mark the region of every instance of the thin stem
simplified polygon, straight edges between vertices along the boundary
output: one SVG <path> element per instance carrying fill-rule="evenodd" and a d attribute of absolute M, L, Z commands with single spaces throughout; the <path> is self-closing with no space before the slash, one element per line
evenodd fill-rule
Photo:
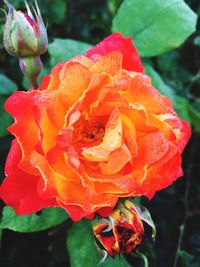
<path fill-rule="evenodd" d="M 190 90 L 194 83 L 198 81 L 200 78 L 200 70 L 195 74 L 197 75 L 193 76 L 189 84 L 186 89 L 189 90 Z"/>
<path fill-rule="evenodd" d="M 186 174 L 186 178 L 187 176 L 184 198 L 184 215 L 182 223 L 179 228 L 179 234 L 177 246 L 174 262 L 173 267 L 177 267 L 179 255 L 179 251 L 180 251 L 182 246 L 185 229 L 185 228 L 187 221 L 187 220 L 190 215 L 189 208 L 189 200 L 190 182 L 190 176 L 192 168 L 192 164 L 191 163 L 188 167 Z M 194 152 L 192 151 L 195 149 L 192 149 L 191 153 L 191 157 Z"/>
<path fill-rule="evenodd" d="M 19 63 L 21 70 L 23 73 L 27 78 L 32 88 L 35 89 L 37 88 L 37 80 L 40 73 L 42 69 L 42 62 L 39 56 L 35 56 L 37 57 L 27 57 L 19 58 Z"/>
<path fill-rule="evenodd" d="M 134 254 L 134 255 L 143 260 L 144 266 L 145 267 L 149 267 L 149 265 L 147 257 L 142 253 L 138 251 Z"/>

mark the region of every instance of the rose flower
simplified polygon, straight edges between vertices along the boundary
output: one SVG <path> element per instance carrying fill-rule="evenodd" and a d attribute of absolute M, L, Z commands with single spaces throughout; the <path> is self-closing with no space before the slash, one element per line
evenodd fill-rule
<path fill-rule="evenodd" d="M 8 155 L 5 168 L 6 177 L 0 189 L 0 195 L 6 204 L 12 206 L 18 214 L 24 214 L 33 213 L 45 207 L 62 206 L 75 222 L 83 217 L 91 219 L 96 211 L 103 216 L 107 216 L 115 205 L 119 197 L 133 197 L 143 195 L 151 198 L 155 192 L 172 184 L 176 179 L 182 175 L 181 162 L 181 154 L 190 136 L 190 128 L 187 122 L 181 120 L 175 112 L 169 99 L 161 95 L 151 84 L 150 78 L 143 74 L 143 67 L 137 52 L 130 38 L 124 38 L 120 33 L 116 32 L 88 51 L 86 56 L 76 56 L 69 61 L 60 63 L 53 68 L 49 76 L 45 77 L 39 89 L 26 92 L 19 91 L 13 94 L 6 102 L 5 109 L 14 117 L 15 121 L 8 129 L 15 137 Z"/>
<path fill-rule="evenodd" d="M 123 204 L 122 203 L 118 203 L 116 208 L 113 211 L 109 217 L 109 219 L 101 219 L 93 224 L 93 233 L 96 239 L 100 244 L 108 253 L 112 257 L 121 252 L 124 253 L 129 253 L 133 251 L 137 246 L 141 244 L 144 233 L 144 229 L 142 220 L 135 206 L 131 201 L 125 200 Z"/>

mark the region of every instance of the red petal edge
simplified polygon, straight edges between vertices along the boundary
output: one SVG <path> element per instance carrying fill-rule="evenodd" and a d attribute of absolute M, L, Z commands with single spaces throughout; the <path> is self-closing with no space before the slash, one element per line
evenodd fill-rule
<path fill-rule="evenodd" d="M 57 202 L 53 199 L 44 200 L 38 195 L 37 190 L 38 177 L 36 176 L 30 175 L 26 173 L 19 169 L 18 164 L 21 159 L 21 149 L 16 139 L 12 141 L 11 148 L 6 161 L 6 177 L 3 182 L 0 188 L 0 196 L 6 204 L 12 206 L 17 214 L 22 215 L 27 214 L 34 213 L 44 208 L 51 207 L 59 206 Z"/>
<path fill-rule="evenodd" d="M 122 53 L 123 57 L 122 67 L 127 70 L 129 71 L 133 71 L 137 72 L 144 73 L 144 68 L 138 53 L 134 45 L 133 44 L 132 39 L 131 37 L 125 38 L 119 33 L 116 32 L 111 35 L 95 46 L 89 50 L 87 51 L 86 56 L 91 59 L 91 60 L 96 61 L 100 58 L 108 53 L 115 51 L 119 51 Z"/>

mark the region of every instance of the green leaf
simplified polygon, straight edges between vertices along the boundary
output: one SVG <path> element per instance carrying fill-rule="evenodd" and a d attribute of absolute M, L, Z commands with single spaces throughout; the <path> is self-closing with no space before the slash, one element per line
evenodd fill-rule
<path fill-rule="evenodd" d="M 12 5 L 16 8 L 14 9 L 18 9 L 21 5 L 23 2 L 23 0 L 12 0 Z"/>
<path fill-rule="evenodd" d="M 109 256 L 108 257 L 105 261 L 106 262 L 104 262 L 100 265 L 97 267 L 131 267 L 131 266 L 126 260 L 123 256 L 124 255 L 119 255 L 114 258 L 114 259 Z"/>
<path fill-rule="evenodd" d="M 162 55 L 157 58 L 157 63 L 159 70 L 163 75 L 167 83 L 171 84 L 171 86 L 175 87 L 177 91 L 179 91 L 182 95 L 186 95 L 188 90 L 188 85 L 192 82 L 195 77 L 189 70 L 185 68 L 183 64 L 181 62 L 181 55 L 179 51 L 177 49 Z"/>
<path fill-rule="evenodd" d="M 197 36 L 194 40 L 194 44 L 198 46 L 200 46 L 200 36 Z"/>
<path fill-rule="evenodd" d="M 189 112 L 189 107 L 190 105 L 186 99 L 178 96 L 175 96 L 175 101 L 176 101 L 174 106 L 176 111 L 181 118 L 190 122 L 191 125 L 192 123 L 192 122 Z"/>
<path fill-rule="evenodd" d="M 79 222 L 75 223 L 74 222 L 72 227 L 69 231 L 67 241 L 67 246 L 69 253 L 71 266 L 74 267 L 87 267 L 91 266 L 92 267 L 96 265 L 99 261 L 99 256 L 96 246 L 95 248 L 94 240 L 92 236 L 92 233 L 91 222 L 87 220 L 82 220 Z"/>
<path fill-rule="evenodd" d="M 70 259 L 71 267 L 97 267 L 95 266 L 104 267 L 130 267 L 130 266 L 123 256 L 112 259 L 110 256 L 104 261 L 100 264 L 101 260 L 101 256 L 100 253 L 95 244 L 95 241 L 92 235 L 91 221 L 83 219 L 79 222 L 73 224 L 72 228 L 69 231 L 67 241 L 67 248 L 69 253 Z"/>
<path fill-rule="evenodd" d="M 81 55 L 80 54 L 84 55 L 87 50 L 91 48 L 91 45 L 90 45 L 86 43 L 69 39 L 65 39 L 55 38 L 53 42 L 49 44 L 48 51 L 50 55 L 51 59 L 50 62 L 51 66 L 53 66 L 57 64 L 59 62 L 66 61 L 77 55 Z"/>
<path fill-rule="evenodd" d="M 150 64 L 146 63 L 144 63 L 145 71 L 145 73 L 151 77 L 153 86 L 163 95 L 167 96 L 172 102 L 175 106 L 176 102 L 175 97 L 175 93 L 173 89 L 174 88 L 172 88 L 166 84 L 164 82 L 161 77 L 153 68 Z"/>
<path fill-rule="evenodd" d="M 2 74 L 0 74 L 0 95 L 8 95 L 12 93 L 17 90 L 17 86 L 14 82 L 4 75 Z"/>
<path fill-rule="evenodd" d="M 0 228 L 3 229 L 7 229 L 19 232 L 35 232 L 45 230 L 52 227 L 62 223 L 63 222 L 68 218 L 66 211 L 60 208 L 49 208 L 42 210 L 40 215 L 34 214 L 26 215 L 22 215 L 18 216 L 11 207 L 7 206 L 5 206 L 3 210 L 3 214 L 1 223 L 0 224 Z"/>
<path fill-rule="evenodd" d="M 192 255 L 185 251 L 181 250 L 180 252 L 179 250 L 179 256 L 181 260 L 182 265 L 180 266 L 185 267 L 199 267 L 200 259 L 200 257 L 198 256 L 196 256 Z"/>
<path fill-rule="evenodd" d="M 123 33 L 126 36 L 132 36 L 135 44 L 139 52 L 141 57 L 147 57 L 159 55 L 175 48 L 179 46 L 195 31 L 197 16 L 183 0 L 167 0 L 169 1 L 153 0 L 149 1 L 145 0 L 124 0 L 118 11 L 118 12 L 113 21 L 112 31 L 115 32 L 115 31 Z"/>
<path fill-rule="evenodd" d="M 183 67 L 179 64 L 180 60 L 180 56 L 181 56 L 178 50 L 179 49 L 177 49 L 161 55 L 157 57 L 157 64 L 160 72 L 168 76 L 171 76 L 176 75 L 177 72 L 180 67 Z"/>
<path fill-rule="evenodd" d="M 51 0 L 49 4 L 49 0 L 38 1 L 42 16 L 47 19 L 50 24 L 52 23 L 57 24 L 63 23 L 66 18 L 67 5 L 67 1 L 59 0 Z"/>
<path fill-rule="evenodd" d="M 190 105 L 188 105 L 188 109 L 189 115 L 191 119 L 192 125 L 194 126 L 194 130 L 199 133 L 200 133 L 200 112 L 199 112 Z"/>
<path fill-rule="evenodd" d="M 198 133 L 200 133 L 200 112 L 199 112 L 189 103 L 187 99 L 177 96 L 175 96 L 175 101 L 176 101 L 175 105 L 175 109 L 176 111 L 182 119 L 186 120 L 193 126 L 195 131 Z"/>
<path fill-rule="evenodd" d="M 1 24 L 0 25 L 0 49 L 3 49 L 4 45 L 3 47 L 3 35 L 4 27 L 3 23 Z M 3 53 L 2 52 L 2 54 L 3 54 Z M 2 55 L 1 54 L 1 56 L 2 56 Z"/>
<path fill-rule="evenodd" d="M 129 199 L 130 201 L 136 205 L 140 205 L 142 199 L 141 195 L 140 197 L 130 198 Z"/>
<path fill-rule="evenodd" d="M 177 96 L 175 96 L 175 104 L 174 106 L 176 111 L 181 118 L 188 121 L 194 128 L 195 131 L 199 133 L 200 133 L 200 112 L 199 112 L 189 103 L 187 99 Z"/>
<path fill-rule="evenodd" d="M 196 131 L 200 131 L 200 114 L 189 104 L 188 100 L 182 97 L 176 96 L 175 91 L 175 90 L 164 82 L 159 74 L 155 71 L 151 65 L 145 62 L 144 65 L 146 74 L 150 76 L 151 77 L 153 86 L 163 95 L 167 96 L 172 102 L 175 110 L 181 118 L 188 121 L 195 126 Z"/>
<path fill-rule="evenodd" d="M 2 137 L 6 135 L 7 134 L 8 134 L 7 128 L 13 121 L 12 117 L 4 110 L 4 105 L 7 98 L 6 96 L 0 96 L 0 116 L 1 120 L 0 125 L 0 137 Z"/>

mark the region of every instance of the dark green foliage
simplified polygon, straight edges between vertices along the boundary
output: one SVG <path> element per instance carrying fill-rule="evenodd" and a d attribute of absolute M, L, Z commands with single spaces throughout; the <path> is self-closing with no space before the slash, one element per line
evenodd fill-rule
<path fill-rule="evenodd" d="M 18 216 L 16 214 L 12 208 L 8 206 L 5 206 L 2 213 L 2 218 L 0 224 L 0 229 L 9 229 L 14 231 L 27 233 L 40 231 L 45 230 L 62 223 L 63 222 L 68 218 L 67 214 L 63 209 L 59 208 L 48 208 L 41 211 L 41 214 L 32 214 L 28 215 Z"/>
<path fill-rule="evenodd" d="M 67 248 L 70 256 L 70 260 L 71 266 L 76 267 L 95 267 L 102 262 L 103 263 L 99 266 L 106 267 L 112 267 L 113 265 L 116 267 L 130 267 L 130 266 L 123 256 L 119 257 L 116 257 L 114 261 L 111 257 L 110 257 L 104 260 L 100 250 L 97 250 L 97 248 L 94 243 L 94 241 L 91 230 L 91 221 L 87 220 L 82 220 L 81 222 L 75 223 L 74 223 L 72 228 L 70 230 L 67 239 Z"/>

